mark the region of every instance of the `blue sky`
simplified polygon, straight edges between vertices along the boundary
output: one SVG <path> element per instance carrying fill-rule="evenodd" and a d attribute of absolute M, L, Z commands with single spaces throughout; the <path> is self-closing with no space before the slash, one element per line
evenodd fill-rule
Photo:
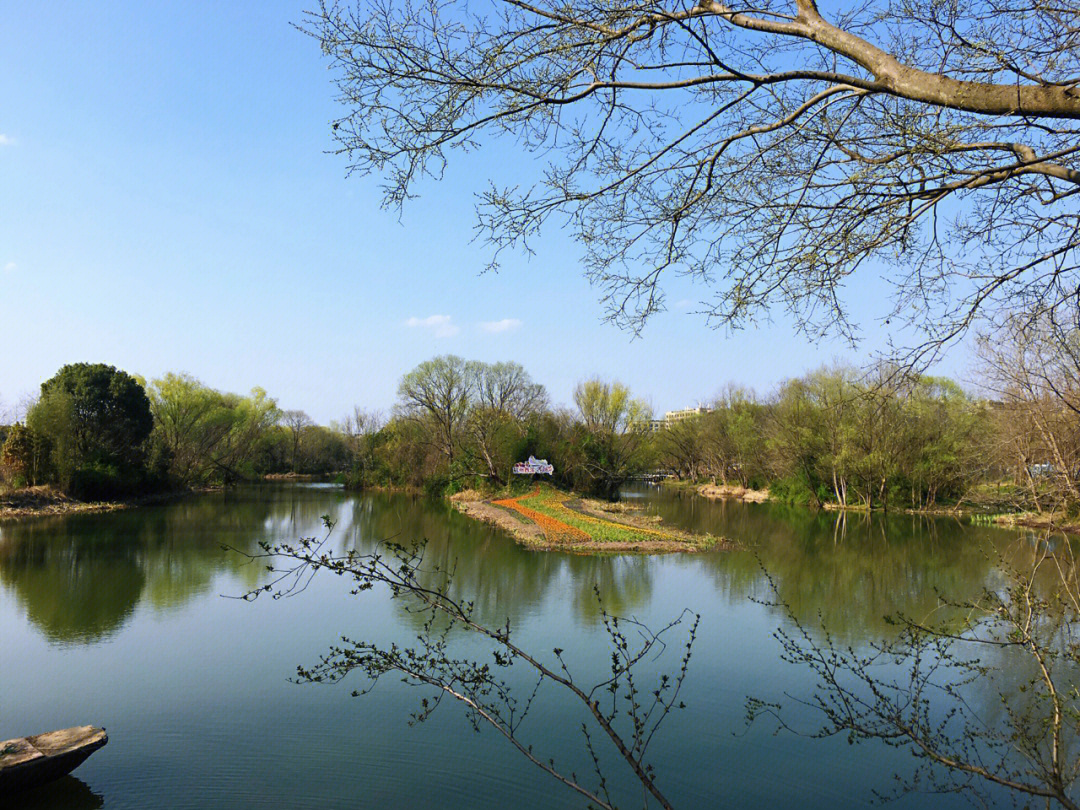
<path fill-rule="evenodd" d="M 536 256 L 508 256 L 499 275 L 483 274 L 486 252 L 472 241 L 472 198 L 494 166 L 524 159 L 508 145 L 495 145 L 453 165 L 443 182 L 427 185 L 401 218 L 380 208 L 379 178 L 345 178 L 345 160 L 331 154 L 330 121 L 339 115 L 330 74 L 315 42 L 289 26 L 300 19 L 305 2 L 216 3 L 0 2 L 0 404 L 12 405 L 69 361 L 105 362 L 152 379 L 168 371 L 188 371 L 214 387 L 242 392 L 261 385 L 286 408 L 303 408 L 322 423 L 341 416 L 355 404 L 386 410 L 393 404 L 399 377 L 423 359 L 446 352 L 484 361 L 515 359 L 548 388 L 555 403 L 569 403 L 575 382 L 593 375 L 622 380 L 660 412 L 705 401 L 731 381 L 767 391 L 779 381 L 837 358 L 856 362 L 883 343 L 875 322 L 886 288 L 880 280 L 863 280 L 847 294 L 866 336 L 857 354 L 838 342 L 808 345 L 785 321 L 733 335 L 710 329 L 689 311 L 708 291 L 677 284 L 668 291 L 671 310 L 655 318 L 639 339 L 602 322 L 598 294 L 582 277 L 578 252 L 566 234 L 551 229 L 536 244 Z M 955 350 L 941 370 L 963 376 L 967 357 Z"/>

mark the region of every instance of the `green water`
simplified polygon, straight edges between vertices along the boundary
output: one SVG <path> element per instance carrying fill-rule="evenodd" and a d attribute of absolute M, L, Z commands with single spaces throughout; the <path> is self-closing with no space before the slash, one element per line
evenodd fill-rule
<path fill-rule="evenodd" d="M 354 599 L 333 579 L 320 579 L 293 599 L 249 603 L 231 598 L 262 581 L 263 570 L 222 545 L 250 552 L 266 541 L 318 534 L 323 513 L 338 521 L 331 543 L 367 551 L 384 538 L 427 538 L 429 559 L 457 565 L 454 586 L 488 622 L 512 621 L 522 646 L 544 652 L 560 646 L 577 672 L 602 673 L 608 653 L 593 591 L 597 585 L 607 609 L 657 625 L 687 607 L 703 616 L 684 696 L 690 709 L 673 716 L 652 748 L 660 784 L 679 807 L 864 807 L 911 758 L 879 747 L 772 734 L 769 727 L 744 728 L 744 699 L 749 694 L 768 699 L 807 693 L 806 674 L 782 663 L 772 632 L 785 619 L 757 600 L 769 597 L 763 564 L 799 617 L 813 622 L 819 613 L 835 636 L 857 646 L 889 631 L 882 617 L 899 610 L 918 617 L 935 604 L 934 588 L 961 597 L 994 580 L 993 552 L 1024 547 L 1024 534 L 907 517 L 870 520 L 768 506 L 714 502 L 641 488 L 628 495 L 678 525 L 733 537 L 753 551 L 658 557 L 587 557 L 527 552 L 490 527 L 467 520 L 443 503 L 399 495 L 352 495 L 327 486 L 267 486 L 196 497 L 169 505 L 122 512 L 0 524 L 0 739 L 86 723 L 107 726 L 111 741 L 66 781 L 16 799 L 0 796 L 0 807 L 121 808 L 582 807 L 583 801 L 542 774 L 492 734 L 475 734 L 455 708 L 447 705 L 425 724 L 410 728 L 407 717 L 422 695 L 395 682 L 380 683 L 372 694 L 354 699 L 347 695 L 359 682 L 333 686 L 296 685 L 288 681 L 298 664 L 312 664 L 339 636 L 406 641 L 415 635 L 416 619 L 378 592 Z M 540 751 L 583 767 L 576 708 L 553 696 L 525 729 Z M 956 798 L 911 796 L 898 807 L 961 807 Z"/>

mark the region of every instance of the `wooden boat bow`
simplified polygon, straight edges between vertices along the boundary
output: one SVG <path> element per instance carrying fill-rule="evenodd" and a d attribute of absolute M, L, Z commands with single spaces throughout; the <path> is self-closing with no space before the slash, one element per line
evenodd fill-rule
<path fill-rule="evenodd" d="M 105 729 L 91 726 L 81 726 L 0 742 L 0 792 L 27 789 L 50 781 L 68 773 L 82 763 L 89 756 L 109 741 Z"/>

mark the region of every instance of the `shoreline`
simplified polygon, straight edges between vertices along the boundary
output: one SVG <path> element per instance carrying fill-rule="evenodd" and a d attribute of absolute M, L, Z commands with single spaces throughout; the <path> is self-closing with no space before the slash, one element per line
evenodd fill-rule
<path fill-rule="evenodd" d="M 1080 523 L 1072 522 L 1056 522 L 1055 515 L 1029 512 L 1020 512 L 1013 514 L 1004 514 L 994 515 L 976 524 L 995 526 L 1001 528 L 1024 528 L 1040 530 L 1050 532 L 1057 532 L 1070 535 L 1080 535 Z"/>
<path fill-rule="evenodd" d="M 11 522 L 43 517 L 77 514 L 88 514 L 118 511 L 169 502 L 199 493 L 215 491 L 210 488 L 159 493 L 112 501 L 81 501 L 71 498 L 48 487 L 39 486 L 0 495 L 0 522 Z"/>
<path fill-rule="evenodd" d="M 686 492 L 711 500 L 733 500 L 742 503 L 776 503 L 804 508 L 809 510 L 866 515 L 878 515 L 899 514 L 924 517 L 947 518 L 966 521 L 970 524 L 1006 528 L 1022 527 L 1080 535 L 1080 522 L 1057 522 L 1057 516 L 1028 512 L 989 514 L 985 507 L 940 504 L 927 508 L 904 507 L 900 508 L 867 507 L 860 504 L 843 505 L 832 501 L 823 502 L 818 506 L 811 504 L 795 504 L 773 498 L 768 489 L 757 490 L 743 487 L 739 485 L 703 483 L 687 481 L 666 481 L 661 485 L 682 492 Z"/>
<path fill-rule="evenodd" d="M 453 508 L 469 517 L 502 528 L 519 544 L 534 550 L 548 551 L 557 550 L 579 553 L 625 552 L 642 554 L 665 553 L 695 553 L 700 551 L 735 547 L 728 539 L 718 538 L 710 545 L 703 546 L 690 534 L 680 541 L 592 541 L 568 544 L 548 541 L 540 527 L 523 521 L 510 511 L 492 504 L 480 492 L 466 491 L 444 498 Z M 109 501 L 78 501 L 44 485 L 0 494 L 0 523 L 76 514 L 104 513 L 172 502 L 189 496 L 219 491 L 222 487 L 207 487 L 166 492 Z M 842 506 L 831 502 L 820 505 L 817 510 L 863 514 L 899 514 L 962 520 L 970 525 L 1009 529 L 1021 528 L 1080 535 L 1080 522 L 1058 521 L 1058 515 L 1027 512 L 988 514 L 977 509 L 954 506 L 938 506 L 928 509 L 867 510 L 864 506 Z M 733 500 L 742 503 L 776 503 L 767 490 L 754 490 L 739 486 L 680 482 L 666 485 L 709 500 Z M 641 522 L 628 513 L 634 510 L 623 503 L 615 506 L 580 498 L 586 512 L 609 519 L 614 511 L 623 519 L 616 521 L 632 531 Z M 344 485 L 345 491 L 393 493 L 419 495 L 423 492 L 411 487 L 373 486 L 357 490 Z M 267 483 L 309 482 L 317 476 L 282 474 L 260 478 Z"/>

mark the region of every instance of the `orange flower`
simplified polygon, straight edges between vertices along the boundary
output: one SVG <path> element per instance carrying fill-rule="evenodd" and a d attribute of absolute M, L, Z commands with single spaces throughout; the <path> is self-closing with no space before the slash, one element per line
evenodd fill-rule
<path fill-rule="evenodd" d="M 539 494 L 538 489 L 528 495 L 510 499 L 504 499 L 491 502 L 495 505 L 511 509 L 528 518 L 540 527 L 549 541 L 555 543 L 572 543 L 592 540 L 590 535 L 580 529 L 573 527 L 554 518 L 524 506 L 518 501 L 527 497 L 533 497 Z"/>

